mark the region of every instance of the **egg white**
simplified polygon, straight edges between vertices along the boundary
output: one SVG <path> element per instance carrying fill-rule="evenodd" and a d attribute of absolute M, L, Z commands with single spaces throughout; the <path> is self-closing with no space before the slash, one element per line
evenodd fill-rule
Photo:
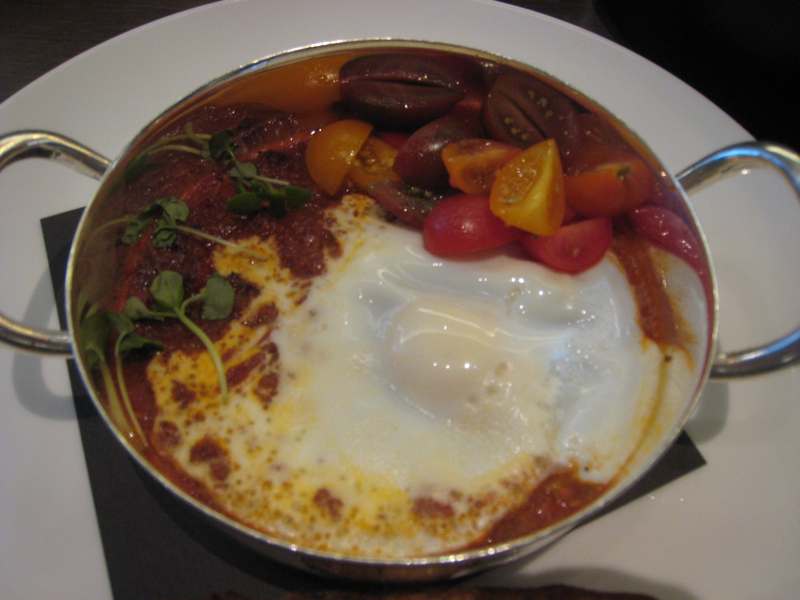
<path fill-rule="evenodd" d="M 659 396 L 664 358 L 660 349 L 641 334 L 633 294 L 617 262 L 610 256 L 581 276 L 557 274 L 533 262 L 504 254 L 446 262 L 425 252 L 418 232 L 387 224 L 366 198 L 350 195 L 332 213 L 343 250 L 340 258 L 329 257 L 327 272 L 309 284 L 292 279 L 275 260 L 264 264 L 222 249 L 216 256 L 216 267 L 223 275 L 236 271 L 262 290 L 249 311 L 271 302 L 279 308 L 278 320 L 255 328 L 236 323 L 219 344 L 229 367 L 261 353 L 268 342 L 278 349 L 278 360 L 266 358 L 220 405 L 206 356 L 174 353 L 154 359 L 148 371 L 158 406 L 157 425 L 170 422 L 180 431 L 180 443 L 166 450 L 190 475 L 205 483 L 221 506 L 244 523 L 288 541 L 323 550 L 363 556 L 415 556 L 439 553 L 469 544 L 510 509 L 520 504 L 555 465 L 577 464 L 588 479 L 605 482 L 616 476 L 644 437 Z M 193 459 L 192 447 L 210 436 L 225 450 L 231 474 L 216 479 L 208 463 Z M 259 381 L 274 373 L 280 383 L 267 404 L 258 393 Z M 188 406 L 175 402 L 172 391 L 176 381 L 192 390 L 197 398 Z M 420 514 L 420 499 L 434 512 Z M 268 244 L 260 244 L 259 252 L 272 252 Z"/>

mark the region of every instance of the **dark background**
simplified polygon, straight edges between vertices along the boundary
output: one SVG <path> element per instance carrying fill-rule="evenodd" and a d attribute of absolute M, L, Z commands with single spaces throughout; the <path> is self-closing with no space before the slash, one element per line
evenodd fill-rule
<path fill-rule="evenodd" d="M 798 108 L 797 82 L 800 78 L 800 2 L 794 0 L 601 0 L 596 0 L 595 6 L 603 22 L 617 41 L 668 70 L 702 93 L 735 119 L 757 139 L 780 142 L 800 151 L 800 118 Z"/>

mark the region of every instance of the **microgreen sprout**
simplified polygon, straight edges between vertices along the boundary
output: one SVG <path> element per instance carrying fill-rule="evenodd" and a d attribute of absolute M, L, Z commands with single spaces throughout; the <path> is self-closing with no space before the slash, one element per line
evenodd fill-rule
<path fill-rule="evenodd" d="M 236 184 L 239 193 L 228 201 L 227 208 L 234 213 L 246 216 L 251 216 L 262 210 L 267 210 L 276 218 L 282 218 L 289 211 L 300 207 L 311 199 L 311 193 L 308 189 L 291 185 L 287 185 L 281 188 L 277 188 L 270 183 L 263 184 L 257 181 L 252 181 L 247 188 L 241 183 Z"/>
<path fill-rule="evenodd" d="M 266 260 L 266 256 L 238 244 L 181 224 L 188 218 L 189 208 L 183 201 L 175 197 L 168 197 L 151 203 L 141 212 L 137 215 L 126 220 L 128 224 L 121 238 L 122 243 L 130 244 L 137 240 L 151 223 L 156 220 L 152 241 L 154 247 L 169 247 L 175 242 L 178 231 L 190 234 L 230 247 L 259 259 Z"/>
<path fill-rule="evenodd" d="M 231 165 L 228 173 L 237 183 L 237 194 L 228 204 L 229 210 L 241 215 L 250 216 L 266 208 L 274 217 L 281 218 L 289 211 L 299 207 L 311 200 L 311 191 L 305 188 L 293 185 L 288 181 L 267 177 L 260 174 L 256 165 L 251 162 L 242 162 L 235 156 L 238 149 L 233 131 L 222 130 L 212 135 L 198 134 L 193 131 L 191 122 L 185 126 L 185 134 L 163 138 L 135 157 L 126 168 L 125 175 L 128 180 L 136 179 L 145 169 L 148 159 L 155 154 L 167 150 L 174 150 L 186 152 L 211 159 L 223 165 Z"/>
<path fill-rule="evenodd" d="M 136 417 L 124 379 L 122 367 L 123 356 L 129 352 L 136 351 L 150 353 L 161 351 L 164 345 L 133 333 L 134 325 L 129 318 L 115 311 L 96 311 L 88 315 L 79 325 L 79 344 L 88 368 L 100 370 L 108 398 L 110 415 L 118 427 L 127 429 L 126 436 L 137 439 L 142 446 L 147 446 L 147 439 Z M 116 384 L 106 358 L 106 350 L 113 330 L 117 334 L 114 344 L 114 353 L 116 369 Z"/>
<path fill-rule="evenodd" d="M 186 308 L 194 302 L 203 301 L 201 316 L 209 320 L 224 319 L 231 314 L 234 302 L 234 290 L 228 281 L 221 275 L 217 273 L 212 274 L 202 292 L 189 298 L 185 298 L 183 278 L 179 273 L 172 271 L 162 271 L 151 284 L 150 291 L 155 303 L 151 310 L 138 296 L 129 298 L 125 306 L 124 315 L 132 321 L 143 319 L 151 319 L 162 320 L 170 318 L 176 318 L 201 340 L 209 353 L 217 373 L 220 387 L 220 397 L 223 403 L 228 400 L 228 390 L 227 381 L 221 357 L 213 343 L 206 333 L 186 315 Z"/>

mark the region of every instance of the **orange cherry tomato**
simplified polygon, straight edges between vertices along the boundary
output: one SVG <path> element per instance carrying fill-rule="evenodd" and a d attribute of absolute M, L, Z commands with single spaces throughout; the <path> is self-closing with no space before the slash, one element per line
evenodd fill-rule
<path fill-rule="evenodd" d="M 490 195 L 490 206 L 493 213 L 499 217 L 508 225 L 514 226 L 536 235 L 553 235 L 562 224 L 565 215 L 564 178 L 557 143 L 549 138 L 524 150 L 503 167 L 498 173 Z"/>
<path fill-rule="evenodd" d="M 626 212 L 642 204 L 648 199 L 655 189 L 654 176 L 643 160 L 633 157 L 601 164 L 581 174 L 564 177 L 566 203 L 580 214 L 587 217 L 613 217 Z"/>
<path fill-rule="evenodd" d="M 468 138 L 447 145 L 442 150 L 442 158 L 449 177 L 450 185 L 468 194 L 489 195 L 498 171 L 521 151 L 518 147 L 493 140 L 472 138 Z"/>
<path fill-rule="evenodd" d="M 360 191 L 368 194 L 370 186 L 382 181 L 401 181 L 400 176 L 395 173 L 393 169 L 394 160 L 398 152 L 396 148 L 382 139 L 371 135 L 366 140 L 349 169 L 348 176 Z"/>
<path fill-rule="evenodd" d="M 353 119 L 348 119 L 333 122 L 325 126 L 311 137 L 307 146 L 305 156 L 306 163 L 310 176 L 319 187 L 327 193 L 333 195 L 340 189 L 351 166 L 374 127 L 370 123 Z"/>

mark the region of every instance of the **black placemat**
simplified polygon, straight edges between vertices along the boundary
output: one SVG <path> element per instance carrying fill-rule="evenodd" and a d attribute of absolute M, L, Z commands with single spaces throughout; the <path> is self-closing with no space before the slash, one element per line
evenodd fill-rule
<path fill-rule="evenodd" d="M 157 483 L 130 458 L 108 429 L 91 402 L 73 361 L 67 361 L 85 457 L 114 600 L 155 600 L 167 598 L 201 599 L 216 591 L 233 590 L 263 600 L 281 597 L 285 590 L 310 589 L 342 585 L 276 564 L 243 547 L 219 532 L 194 512 L 188 509 Z M 61 325 L 65 328 L 64 295 L 64 277 L 69 248 L 82 211 L 78 209 L 42 219 L 42 226 Z M 607 509 L 612 510 L 665 484 L 705 464 L 704 460 L 685 432 L 656 466 L 627 494 Z"/>

